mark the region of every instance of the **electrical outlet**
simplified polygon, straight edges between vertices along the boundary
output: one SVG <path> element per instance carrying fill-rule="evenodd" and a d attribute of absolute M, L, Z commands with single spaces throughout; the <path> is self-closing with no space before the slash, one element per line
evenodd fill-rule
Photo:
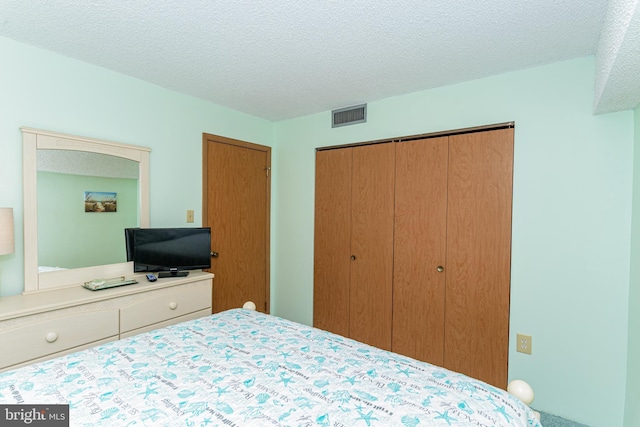
<path fill-rule="evenodd" d="M 194 221 L 194 210 L 187 210 L 187 223 L 193 223 Z"/>
<path fill-rule="evenodd" d="M 521 334 L 517 334 L 517 340 L 516 338 L 517 346 L 517 352 L 519 352 L 531 355 L 532 353 L 532 337 L 528 335 Z"/>

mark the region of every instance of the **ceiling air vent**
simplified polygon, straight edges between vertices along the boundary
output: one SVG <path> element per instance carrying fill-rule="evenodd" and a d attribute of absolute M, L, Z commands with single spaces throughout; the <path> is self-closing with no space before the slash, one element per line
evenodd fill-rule
<path fill-rule="evenodd" d="M 332 112 L 332 128 L 366 122 L 366 113 L 367 105 L 365 104 L 360 105 L 334 110 Z"/>

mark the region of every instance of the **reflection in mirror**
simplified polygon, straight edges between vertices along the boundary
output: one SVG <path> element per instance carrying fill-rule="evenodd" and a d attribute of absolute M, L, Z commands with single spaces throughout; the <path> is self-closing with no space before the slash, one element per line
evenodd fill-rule
<path fill-rule="evenodd" d="M 138 189 L 139 163 L 125 158 L 90 152 L 55 150 L 38 150 L 37 159 L 38 271 L 44 273 L 57 270 L 126 262 L 123 228 L 139 226 Z M 102 201 L 100 196 L 108 197 L 109 203 Z"/>
<path fill-rule="evenodd" d="M 77 286 L 94 279 L 127 276 L 133 275 L 132 263 L 126 262 L 125 227 L 149 227 L 149 148 L 145 147 L 29 128 L 21 128 L 23 137 L 24 241 L 25 293 Z"/>

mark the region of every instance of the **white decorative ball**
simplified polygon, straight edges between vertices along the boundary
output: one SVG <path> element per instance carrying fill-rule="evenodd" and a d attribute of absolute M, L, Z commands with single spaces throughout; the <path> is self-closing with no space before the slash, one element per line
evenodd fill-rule
<path fill-rule="evenodd" d="M 520 380 L 513 380 L 508 384 L 507 391 L 528 405 L 532 403 L 534 399 L 534 393 L 532 388 L 527 382 Z"/>
<path fill-rule="evenodd" d="M 256 306 L 254 302 L 250 301 L 244 302 L 243 309 L 252 310 L 256 311 Z"/>

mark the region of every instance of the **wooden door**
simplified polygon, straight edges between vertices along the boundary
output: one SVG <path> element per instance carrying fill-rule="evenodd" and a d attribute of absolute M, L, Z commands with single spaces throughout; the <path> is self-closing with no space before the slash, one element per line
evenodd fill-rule
<path fill-rule="evenodd" d="M 442 366 L 444 349 L 446 237 L 448 136 L 400 143 L 396 147 L 395 221 L 393 299 L 393 351 L 423 361 Z"/>
<path fill-rule="evenodd" d="M 353 147 L 353 156 L 351 214 L 351 276 L 349 306 L 350 319 L 349 332 L 350 338 L 387 350 L 391 350 L 393 254 L 394 186 L 395 146 L 393 142 L 372 145 Z"/>
<path fill-rule="evenodd" d="M 211 250 L 218 255 L 212 258 L 212 267 L 210 271 L 215 274 L 213 282 L 212 310 L 214 313 L 233 308 L 240 308 L 247 301 L 253 301 L 259 311 L 269 312 L 269 271 L 270 147 L 204 134 L 203 139 L 203 225 L 212 228 L 212 239 Z"/>
<path fill-rule="evenodd" d="M 498 130 L 449 136 L 447 241 L 445 331 L 445 367 L 482 380 L 500 388 L 506 388 L 507 379 L 509 318 L 512 191 L 513 149 L 513 129 Z"/>
<path fill-rule="evenodd" d="M 352 148 L 345 148 L 332 150 L 317 151 L 316 158 L 315 211 L 314 247 L 314 300 L 313 323 L 315 327 L 345 336 L 349 336 L 349 295 L 351 260 L 351 196 Z"/>

